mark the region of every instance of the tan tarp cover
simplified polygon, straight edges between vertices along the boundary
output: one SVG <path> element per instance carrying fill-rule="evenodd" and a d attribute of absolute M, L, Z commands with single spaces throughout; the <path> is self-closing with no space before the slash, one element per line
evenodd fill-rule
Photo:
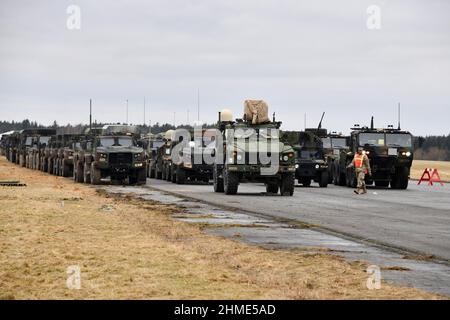
<path fill-rule="evenodd" d="M 251 121 L 254 124 L 260 124 L 270 122 L 270 120 L 268 116 L 268 105 L 262 100 L 245 100 L 244 105 L 244 114 L 247 121 Z"/>

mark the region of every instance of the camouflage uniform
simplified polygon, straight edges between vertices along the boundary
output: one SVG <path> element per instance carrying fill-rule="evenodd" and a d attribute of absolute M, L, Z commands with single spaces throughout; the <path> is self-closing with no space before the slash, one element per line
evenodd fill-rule
<path fill-rule="evenodd" d="M 355 191 L 355 193 L 359 194 L 363 193 L 363 194 L 367 193 L 367 191 L 365 181 L 365 175 L 367 172 L 370 176 L 371 175 L 371 171 L 369 159 L 365 153 L 361 154 L 363 155 L 356 154 L 351 164 L 351 166 L 355 168 L 355 171 L 357 179 L 357 187 Z M 362 165 L 359 167 L 357 166 L 356 161 L 358 157 L 362 157 Z"/>

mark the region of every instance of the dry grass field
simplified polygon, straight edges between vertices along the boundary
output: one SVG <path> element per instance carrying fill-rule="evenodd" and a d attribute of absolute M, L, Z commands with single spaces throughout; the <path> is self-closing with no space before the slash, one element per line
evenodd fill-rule
<path fill-rule="evenodd" d="M 413 165 L 411 169 L 411 178 L 415 179 L 419 179 L 422 175 L 425 168 L 434 168 L 438 169 L 440 176 L 443 181 L 450 182 L 450 162 L 438 161 L 430 161 L 418 160 L 414 160 Z"/>
<path fill-rule="evenodd" d="M 235 241 L 206 235 L 199 226 L 173 220 L 170 216 L 177 208 L 155 203 L 138 201 L 130 197 L 110 197 L 97 193 L 93 187 L 73 183 L 70 179 L 57 177 L 26 169 L 7 163 L 5 159 L 0 158 L 0 180 L 17 179 L 27 183 L 27 187 L 0 187 L 0 299 L 432 299 L 441 297 L 413 289 L 396 287 L 383 283 L 381 290 L 368 290 L 365 285 L 367 278 L 365 263 L 349 263 L 337 257 L 321 253 L 313 254 L 299 250 L 288 251 L 264 249 Z M 77 290 L 67 288 L 67 268 L 74 265 L 79 266 L 81 273 L 81 288 Z"/>

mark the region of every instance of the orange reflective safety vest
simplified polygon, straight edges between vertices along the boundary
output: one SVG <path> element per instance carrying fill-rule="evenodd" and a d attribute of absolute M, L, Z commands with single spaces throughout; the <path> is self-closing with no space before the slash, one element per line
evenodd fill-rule
<path fill-rule="evenodd" d="M 355 168 L 363 168 L 364 164 L 364 157 L 366 156 L 364 153 L 360 155 L 359 154 L 355 154 L 354 160 L 354 164 Z M 368 172 L 368 168 L 364 168 L 366 169 L 364 171 L 366 175 Z"/>

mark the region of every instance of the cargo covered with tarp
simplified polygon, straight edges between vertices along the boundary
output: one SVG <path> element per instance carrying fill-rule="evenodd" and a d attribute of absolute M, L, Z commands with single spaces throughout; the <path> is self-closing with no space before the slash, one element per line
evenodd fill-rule
<path fill-rule="evenodd" d="M 262 100 L 245 100 L 244 105 L 244 119 L 245 119 L 253 124 L 261 124 L 270 122 L 270 120 L 268 114 L 268 106 L 266 102 Z"/>

